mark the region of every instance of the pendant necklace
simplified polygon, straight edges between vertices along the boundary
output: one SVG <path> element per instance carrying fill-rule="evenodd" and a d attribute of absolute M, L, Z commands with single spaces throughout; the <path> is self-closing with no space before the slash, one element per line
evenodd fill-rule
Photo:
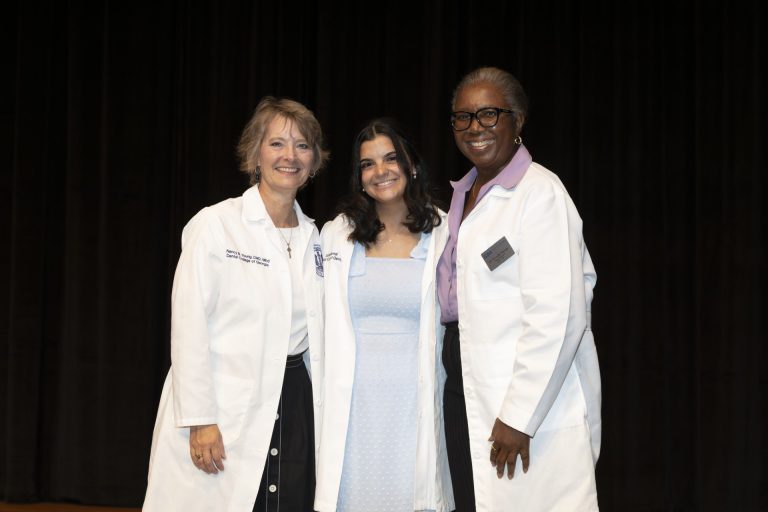
<path fill-rule="evenodd" d="M 405 234 L 410 234 L 410 229 L 409 231 L 406 227 L 406 230 L 402 230 L 398 232 L 394 231 L 394 229 L 392 233 L 387 233 L 388 238 L 386 239 L 382 238 L 381 240 L 377 240 L 377 242 L 384 243 L 390 243 L 393 241 L 393 237 L 397 237 L 402 235 Z M 383 235 L 384 232 L 383 231 L 379 233 Z"/>
<path fill-rule="evenodd" d="M 290 260 L 291 256 L 291 244 L 293 231 L 293 227 L 290 228 L 287 228 L 290 230 L 290 234 L 288 239 L 287 241 L 283 234 L 281 228 L 278 228 L 278 232 L 285 243 L 287 247 L 287 252 Z"/>

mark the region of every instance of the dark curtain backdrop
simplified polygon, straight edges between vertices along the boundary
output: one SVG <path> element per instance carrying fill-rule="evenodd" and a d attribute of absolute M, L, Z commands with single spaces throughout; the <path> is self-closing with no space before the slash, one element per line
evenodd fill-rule
<path fill-rule="evenodd" d="M 183 1 L 154 3 L 32 0 L 7 4 L 1 22 L 3 63 L 0 204 L 0 287 L 0 499 L 15 501 L 60 501 L 137 506 L 142 503 L 156 405 L 169 364 L 169 296 L 183 225 L 199 208 L 242 193 L 248 184 L 233 155 L 238 136 L 260 97 L 271 94 L 296 98 L 316 111 L 333 155 L 328 169 L 300 194 L 301 205 L 323 225 L 347 185 L 351 141 L 359 126 L 371 116 L 390 115 L 404 122 L 427 160 L 444 201 L 449 198 L 448 180 L 462 176 L 470 167 L 455 148 L 447 120 L 452 89 L 462 74 L 479 65 L 496 65 L 513 72 L 525 85 L 533 104 L 523 137 L 535 160 L 559 174 L 583 215 L 585 235 L 599 274 L 592 314 L 604 385 L 604 443 L 597 471 L 600 504 L 606 511 L 768 510 L 766 339 L 765 205 L 766 185 L 766 9 L 761 2 L 541 2 L 355 2 L 343 10 L 334 2 Z"/>

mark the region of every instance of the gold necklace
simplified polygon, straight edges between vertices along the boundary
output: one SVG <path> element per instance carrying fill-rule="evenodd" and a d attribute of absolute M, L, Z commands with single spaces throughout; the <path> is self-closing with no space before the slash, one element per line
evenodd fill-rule
<path fill-rule="evenodd" d="M 474 205 L 474 202 L 477 195 L 477 191 L 476 186 L 479 180 L 476 179 L 473 184 L 470 190 L 469 201 L 469 205 Z"/>
<path fill-rule="evenodd" d="M 398 237 L 402 235 L 410 234 L 410 230 L 406 228 L 407 229 L 396 232 L 393 232 L 393 234 L 389 235 L 388 239 L 382 239 L 377 242 L 381 243 L 391 243 L 393 239 L 393 237 Z M 380 233 L 383 234 L 383 232 Z"/>

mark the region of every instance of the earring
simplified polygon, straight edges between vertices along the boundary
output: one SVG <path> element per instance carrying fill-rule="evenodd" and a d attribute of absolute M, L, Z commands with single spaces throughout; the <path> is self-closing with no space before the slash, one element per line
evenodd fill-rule
<path fill-rule="evenodd" d="M 417 172 L 415 168 L 412 172 L 412 177 L 414 180 L 417 179 Z"/>
<path fill-rule="evenodd" d="M 309 179 L 315 179 L 313 178 L 317 175 L 317 171 L 315 170 L 311 171 L 310 171 L 309 175 Z"/>
<path fill-rule="evenodd" d="M 517 145 L 521 145 L 522 143 L 522 139 L 520 135 L 519 135 L 514 139 L 514 143 Z"/>

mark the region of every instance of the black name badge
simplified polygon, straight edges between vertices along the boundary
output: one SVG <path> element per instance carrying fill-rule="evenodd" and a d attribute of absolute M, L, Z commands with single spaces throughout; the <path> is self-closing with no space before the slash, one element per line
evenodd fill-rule
<path fill-rule="evenodd" d="M 496 242 L 481 254 L 482 257 L 486 263 L 490 271 L 494 270 L 504 262 L 516 253 L 504 236 Z"/>

